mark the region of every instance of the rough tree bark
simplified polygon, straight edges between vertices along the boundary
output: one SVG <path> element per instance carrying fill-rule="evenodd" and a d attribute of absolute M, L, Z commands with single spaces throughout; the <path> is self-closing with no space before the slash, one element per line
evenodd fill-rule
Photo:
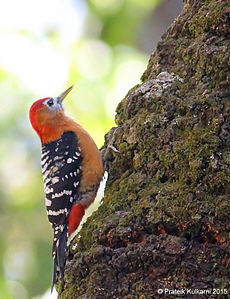
<path fill-rule="evenodd" d="M 229 287 L 229 248 L 230 210 L 229 206 L 230 190 L 230 29 L 230 2 L 226 0 L 186 0 L 182 13 L 164 35 L 156 50 L 151 56 L 147 69 L 142 77 L 143 83 L 133 88 L 118 106 L 116 120 L 117 126 L 107 134 L 103 152 L 109 173 L 103 204 L 84 225 L 80 233 L 81 237 L 74 240 L 76 246 L 68 263 L 65 276 L 66 284 L 64 291 L 59 294 L 61 298 L 168 298 L 167 294 L 159 295 L 156 289 L 197 289 L 202 290 L 223 289 L 215 292 L 222 292 Z M 210 293 L 183 296 L 187 298 L 216 298 L 218 294 L 213 294 L 215 290 Z M 114 146 L 120 153 L 113 150 Z"/>

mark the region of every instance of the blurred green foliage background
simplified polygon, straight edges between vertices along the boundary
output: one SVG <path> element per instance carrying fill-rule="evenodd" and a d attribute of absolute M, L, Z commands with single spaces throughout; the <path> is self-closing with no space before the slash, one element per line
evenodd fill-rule
<path fill-rule="evenodd" d="M 78 0 L 19 0 L 1 1 L 0 20 L 0 298 L 15 298 L 19 299 L 36 298 L 56 298 L 57 294 L 50 295 L 50 288 L 52 265 L 51 253 L 52 231 L 47 219 L 44 202 L 43 185 L 40 167 L 40 141 L 29 124 L 28 113 L 30 106 L 36 99 L 51 96 L 56 96 L 71 85 L 75 85 L 74 89 L 65 101 L 66 112 L 86 128 L 94 138 L 99 147 L 103 145 L 104 136 L 114 124 L 115 109 L 118 103 L 126 94 L 129 89 L 140 82 L 140 78 L 147 65 L 149 56 L 161 34 L 180 11 L 182 7 L 182 0 Z"/>

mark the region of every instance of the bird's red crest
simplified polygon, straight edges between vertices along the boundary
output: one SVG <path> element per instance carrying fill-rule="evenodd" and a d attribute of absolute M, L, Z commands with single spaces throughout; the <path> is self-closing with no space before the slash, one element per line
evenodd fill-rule
<path fill-rule="evenodd" d="M 29 116 L 31 124 L 33 128 L 38 134 L 39 135 L 37 126 L 37 122 L 36 117 L 37 113 L 43 106 L 43 102 L 48 99 L 49 99 L 49 97 L 47 98 L 40 99 L 34 102 L 31 106 L 29 112 Z"/>
<path fill-rule="evenodd" d="M 43 98 L 45 99 L 40 99 L 34 102 L 31 106 L 29 112 L 29 116 L 32 126 L 34 127 L 35 118 L 37 111 L 41 109 L 43 105 L 43 102 L 47 99 L 49 98 Z"/>

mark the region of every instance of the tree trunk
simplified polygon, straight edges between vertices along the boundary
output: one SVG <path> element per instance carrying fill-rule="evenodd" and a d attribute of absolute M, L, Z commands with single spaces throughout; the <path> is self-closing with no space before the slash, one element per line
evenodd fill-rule
<path fill-rule="evenodd" d="M 65 274 L 66 286 L 59 298 L 168 298 L 168 292 L 177 289 L 185 298 L 210 298 L 223 297 L 229 287 L 229 250 L 230 208 L 229 202 L 230 194 L 230 40 L 230 2 L 226 0 L 187 0 L 182 13 L 164 35 L 156 50 L 151 56 L 147 69 L 142 77 L 143 83 L 133 88 L 118 106 L 116 119 L 117 127 L 112 129 L 106 136 L 106 141 L 102 151 L 109 174 L 103 205 L 87 220 L 80 233 L 81 237 L 74 240 L 75 248 L 72 253 L 72 259 L 68 262 Z"/>

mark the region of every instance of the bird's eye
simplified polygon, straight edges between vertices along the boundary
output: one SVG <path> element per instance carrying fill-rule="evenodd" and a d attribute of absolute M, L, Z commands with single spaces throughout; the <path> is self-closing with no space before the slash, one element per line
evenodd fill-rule
<path fill-rule="evenodd" d="M 49 99 L 47 102 L 48 106 L 50 107 L 54 105 L 53 99 Z"/>

